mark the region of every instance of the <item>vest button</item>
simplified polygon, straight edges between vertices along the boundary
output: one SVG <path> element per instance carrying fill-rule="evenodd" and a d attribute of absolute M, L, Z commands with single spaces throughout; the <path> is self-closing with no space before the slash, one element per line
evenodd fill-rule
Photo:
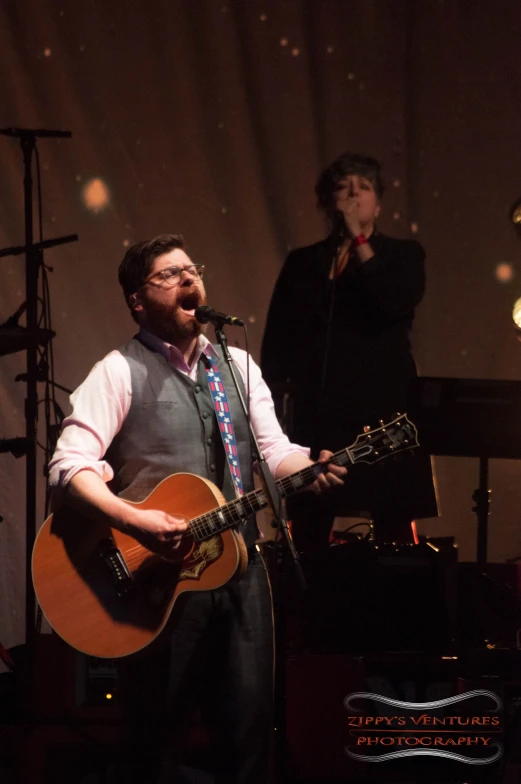
<path fill-rule="evenodd" d="M 213 463 L 211 463 L 209 467 L 211 471 L 215 471 L 215 464 Z"/>
<path fill-rule="evenodd" d="M 202 417 L 205 419 L 209 416 L 208 411 L 207 413 L 206 411 L 202 413 Z"/>
<path fill-rule="evenodd" d="M 212 444 L 212 438 L 208 438 L 207 441 L 207 445 L 211 446 Z"/>
<path fill-rule="evenodd" d="M 198 393 L 201 391 L 201 387 L 198 383 L 195 387 L 195 392 Z"/>

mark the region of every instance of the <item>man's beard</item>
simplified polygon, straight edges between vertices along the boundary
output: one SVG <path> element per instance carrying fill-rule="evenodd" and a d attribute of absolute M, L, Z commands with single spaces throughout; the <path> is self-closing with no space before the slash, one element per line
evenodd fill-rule
<path fill-rule="evenodd" d="M 194 317 L 186 313 L 180 304 L 190 305 L 189 310 L 206 303 L 206 298 L 197 291 L 187 289 L 184 297 L 174 306 L 155 303 L 153 308 L 147 312 L 147 328 L 163 340 L 174 345 L 178 342 L 198 337 L 205 329 Z"/>

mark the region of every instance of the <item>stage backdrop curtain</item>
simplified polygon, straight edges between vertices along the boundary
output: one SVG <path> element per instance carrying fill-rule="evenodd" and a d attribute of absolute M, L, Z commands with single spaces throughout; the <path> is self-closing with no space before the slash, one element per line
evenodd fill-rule
<path fill-rule="evenodd" d="M 77 232 L 80 241 L 46 252 L 52 307 L 56 382 L 73 389 L 98 359 L 130 336 L 134 328 L 118 288 L 115 270 L 127 246 L 165 231 L 182 232 L 193 260 L 206 265 L 209 303 L 247 320 L 253 356 L 257 358 L 270 294 L 287 250 L 320 239 L 325 227 L 315 207 L 313 185 L 321 168 L 346 149 L 372 154 L 383 162 L 387 183 L 381 230 L 399 236 L 416 236 L 427 248 L 429 290 L 417 318 L 414 340 L 416 356 L 423 374 L 520 379 L 521 349 L 510 324 L 510 306 L 518 291 L 520 243 L 508 221 L 508 207 L 521 193 L 521 135 L 519 42 L 521 21 L 517 0 L 451 2 L 400 0 L 224 0 L 7 0 L 0 8 L 0 126 L 71 130 L 72 140 L 39 140 L 43 237 L 47 239 Z M 25 461 L 2 453 L 0 463 L 0 638 L 6 647 L 22 642 L 24 631 Z M 457 536 L 464 559 L 475 558 L 475 540 L 470 495 L 477 482 L 477 464 L 471 459 L 437 459 L 442 517 L 421 523 L 422 532 Z M 490 558 L 499 561 L 521 552 L 519 463 L 498 461 L 492 467 L 495 494 L 490 529 Z M 0 248 L 23 244 L 23 157 L 18 140 L 0 136 Z M 26 369 L 23 352 L 0 357 L 0 439 L 24 435 L 24 384 L 14 379 Z M 18 256 L 0 259 L 0 323 L 24 301 L 24 259 Z M 39 462 L 39 523 L 43 518 L 44 464 Z M 506 283 L 496 278 L 498 264 L 505 263 Z M 67 395 L 58 392 L 59 403 L 68 412 Z M 39 433 L 43 439 L 43 405 Z"/>

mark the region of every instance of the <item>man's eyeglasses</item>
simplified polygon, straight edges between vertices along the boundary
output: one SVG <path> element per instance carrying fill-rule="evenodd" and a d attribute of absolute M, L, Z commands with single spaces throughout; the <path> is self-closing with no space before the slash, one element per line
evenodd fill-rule
<path fill-rule="evenodd" d="M 169 267 L 152 274 L 141 284 L 144 285 L 150 282 L 155 278 L 161 279 L 168 288 L 175 285 L 180 281 L 183 271 L 200 280 L 203 278 L 205 265 L 195 264 L 184 267 Z"/>

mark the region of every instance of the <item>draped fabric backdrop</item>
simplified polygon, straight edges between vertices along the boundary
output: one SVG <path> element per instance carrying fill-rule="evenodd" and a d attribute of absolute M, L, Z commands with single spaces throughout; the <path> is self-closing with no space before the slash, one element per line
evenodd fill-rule
<path fill-rule="evenodd" d="M 422 375 L 521 379 L 521 348 L 511 324 L 511 305 L 521 291 L 520 241 L 508 219 L 509 206 L 521 195 L 521 34 L 521 14 L 516 0 L 211 0 L 5 0 L 0 9 L 0 126 L 72 130 L 73 139 L 38 141 L 43 191 L 43 235 L 50 238 L 77 232 L 81 241 L 46 252 L 51 284 L 56 382 L 74 389 L 97 359 L 131 335 L 134 329 L 117 285 L 116 268 L 128 244 L 169 230 L 184 233 L 193 260 L 206 264 L 209 303 L 248 320 L 252 353 L 257 360 L 266 311 L 274 282 L 288 249 L 320 239 L 324 226 L 315 208 L 313 188 L 319 170 L 346 149 L 374 155 L 382 161 L 388 185 L 380 227 L 386 233 L 419 238 L 428 252 L 428 291 L 415 323 L 414 348 Z M 7 647 L 21 642 L 24 634 L 24 460 L 2 453 L 0 461 L 0 638 Z M 462 560 L 474 560 L 476 524 L 470 495 L 479 482 L 476 459 L 436 458 L 442 518 L 420 523 L 420 532 L 456 536 Z M 521 553 L 521 465 L 516 461 L 491 461 L 490 560 L 503 561 Z M 17 140 L 0 135 L 0 248 L 23 244 L 23 175 L 21 150 Z M 14 380 L 26 368 L 23 352 L 0 357 L 0 439 L 24 435 L 24 384 Z M 0 259 L 0 323 L 24 301 L 24 261 L 19 256 Z M 38 495 L 42 520 L 44 481 L 41 470 Z M 57 397 L 67 412 L 67 395 Z"/>

